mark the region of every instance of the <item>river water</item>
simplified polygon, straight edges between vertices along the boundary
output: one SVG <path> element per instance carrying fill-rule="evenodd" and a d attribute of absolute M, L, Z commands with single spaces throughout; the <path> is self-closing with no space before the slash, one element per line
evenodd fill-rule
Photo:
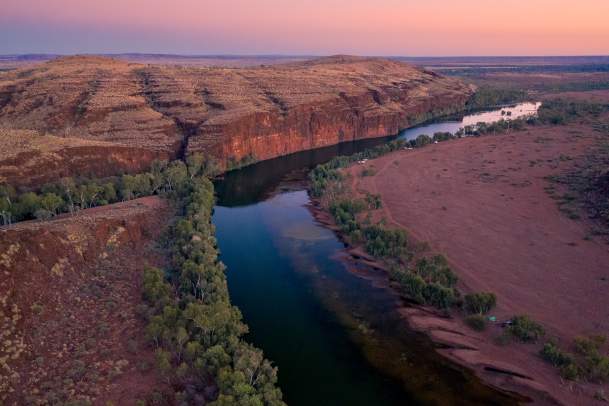
<path fill-rule="evenodd" d="M 218 199 L 213 218 L 222 260 L 227 266 L 227 279 L 232 302 L 240 308 L 250 329 L 247 339 L 263 350 L 279 369 L 279 383 L 287 403 L 292 406 L 335 405 L 507 405 L 516 404 L 514 398 L 484 385 L 470 373 L 437 355 L 427 337 L 411 330 L 397 312 L 402 302 L 387 286 L 387 277 L 381 273 L 359 268 L 344 257 L 343 245 L 333 233 L 316 222 L 307 206 L 310 202 L 304 181 L 309 170 L 337 155 L 351 154 L 396 138 L 395 137 L 357 141 L 269 160 L 229 173 L 216 184 Z M 398 136 L 411 140 L 419 135 L 445 131 L 454 132 L 465 125 L 498 120 L 507 116 L 504 109 L 470 115 L 457 119 L 447 119 L 403 131 Z M 523 103 L 510 108 L 511 118 L 534 113 L 539 104 Z"/>

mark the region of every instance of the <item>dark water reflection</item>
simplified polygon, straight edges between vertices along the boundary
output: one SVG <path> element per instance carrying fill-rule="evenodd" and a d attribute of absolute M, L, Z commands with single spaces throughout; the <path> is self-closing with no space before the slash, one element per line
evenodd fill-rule
<path fill-rule="evenodd" d="M 222 181 L 216 183 L 216 190 L 219 200 L 219 204 L 225 206 L 236 206 L 252 204 L 264 199 L 279 186 L 280 182 L 285 181 L 306 179 L 306 174 L 317 165 L 328 161 L 337 155 L 349 155 L 387 142 L 396 137 L 385 137 L 344 143 L 328 147 L 307 151 L 300 152 L 262 162 L 234 171 L 227 173 Z"/>
<path fill-rule="evenodd" d="M 385 287 L 385 277 L 377 274 L 366 278 L 350 271 L 340 257 L 343 246 L 332 232 L 318 225 L 305 205 L 310 201 L 305 190 L 283 192 L 261 202 L 245 206 L 216 208 L 214 217 L 222 259 L 228 267 L 227 276 L 232 301 L 241 309 L 251 330 L 249 339 L 280 367 L 280 384 L 289 405 L 385 405 L 512 404 L 511 399 L 482 385 L 478 380 L 438 356 L 427 339 L 410 330 L 398 313 L 399 299 Z"/>
<path fill-rule="evenodd" d="M 484 385 L 472 375 L 437 355 L 428 339 L 410 330 L 397 311 L 401 301 L 386 286 L 386 275 L 355 268 L 342 258 L 343 246 L 333 233 L 317 224 L 307 207 L 309 200 L 303 181 L 309 169 L 339 154 L 349 154 L 386 142 L 389 138 L 350 143 L 296 154 L 264 162 L 230 173 L 216 184 L 218 201 L 213 218 L 222 259 L 228 268 L 227 277 L 232 301 L 241 309 L 250 329 L 249 337 L 279 368 L 280 385 L 289 404 L 294 406 L 329 405 L 515 405 L 514 399 Z M 429 134 L 444 123 L 432 123 L 417 130 Z"/>
<path fill-rule="evenodd" d="M 235 206 L 251 204 L 264 199 L 277 188 L 280 182 L 288 180 L 306 179 L 307 172 L 319 164 L 324 163 L 339 155 L 350 155 L 398 138 L 409 140 L 414 139 L 422 134 L 432 135 L 437 132 L 449 132 L 454 133 L 465 126 L 475 124 L 479 122 L 492 123 L 507 117 L 500 112 L 510 112 L 512 118 L 535 114 L 541 103 L 521 103 L 510 107 L 460 116 L 442 119 L 404 130 L 399 135 L 395 136 L 354 141 L 308 151 L 304 151 L 265 161 L 228 173 L 223 181 L 215 183 L 220 205 Z"/>

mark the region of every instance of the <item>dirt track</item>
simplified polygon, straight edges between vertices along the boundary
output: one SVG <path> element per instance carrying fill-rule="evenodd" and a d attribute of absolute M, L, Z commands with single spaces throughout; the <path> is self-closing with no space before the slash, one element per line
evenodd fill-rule
<path fill-rule="evenodd" d="M 609 245 L 600 238 L 589 239 L 590 225 L 581 220 L 572 220 L 559 211 L 557 204 L 543 188 L 550 184 L 544 177 L 566 171 L 597 139 L 600 135 L 584 125 L 561 127 L 540 127 L 512 134 L 455 140 L 412 151 L 400 151 L 366 163 L 376 169 L 376 176 L 361 177 L 362 165 L 351 167 L 353 186 L 358 192 L 380 193 L 383 203 L 383 215 L 391 223 L 407 230 L 416 240 L 429 242 L 433 250 L 445 254 L 458 274 L 462 291 L 492 291 L 498 296 L 498 307 L 493 313 L 501 321 L 515 314 L 527 314 L 544 324 L 550 336 L 556 336 L 566 343 L 576 335 L 609 333 Z M 597 388 L 578 386 L 571 388 L 560 380 L 556 371 L 537 357 L 538 346 L 511 344 L 504 348 L 491 342 L 502 330 L 494 326 L 482 337 L 461 326 L 450 326 L 451 333 L 434 321 L 412 311 L 409 318 L 418 327 L 429 332 L 438 341 L 469 346 L 477 351 L 459 350 L 446 351 L 450 357 L 477 367 L 494 366 L 530 377 L 519 382 L 553 395 L 567 404 L 590 404 L 590 396 Z M 498 384 L 505 384 L 496 376 L 490 380 Z M 579 396 L 580 391 L 588 392 L 587 396 Z"/>

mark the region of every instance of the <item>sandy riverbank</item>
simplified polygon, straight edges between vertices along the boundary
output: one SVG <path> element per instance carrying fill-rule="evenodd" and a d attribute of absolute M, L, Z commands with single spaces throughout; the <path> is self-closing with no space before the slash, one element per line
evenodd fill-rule
<path fill-rule="evenodd" d="M 362 164 L 349 168 L 355 194 L 379 193 L 384 207 L 374 217 L 387 219 L 390 225 L 404 228 L 414 240 L 429 242 L 433 251 L 444 253 L 459 276 L 461 292 L 492 291 L 498 296 L 498 305 L 493 314 L 502 320 L 517 314 L 528 314 L 543 324 L 548 332 L 546 337 L 554 337 L 566 345 L 577 335 L 609 333 L 609 315 L 608 282 L 609 246 L 599 238 L 588 239 L 590 223 L 568 219 L 544 189 L 548 182 L 545 177 L 567 170 L 598 141 L 599 134 L 584 124 L 560 127 L 537 127 L 506 135 L 456 140 L 413 151 L 400 151 L 369 162 L 364 167 L 374 167 L 376 175 L 361 177 Z M 529 396 L 539 404 L 593 404 L 595 392 L 602 389 L 607 393 L 607 386 L 569 382 L 561 379 L 556 369 L 537 356 L 541 344 L 521 344 L 497 345 L 495 339 L 501 332 L 499 325 L 492 325 L 483 333 L 474 332 L 463 324 L 459 317 L 448 318 L 426 308 L 406 307 L 402 312 L 412 327 L 425 332 L 443 347 L 440 352 L 455 361 L 471 368 L 490 384 Z M 314 209 L 317 220 L 337 230 L 327 212 Z M 354 257 L 381 268 L 356 247 L 350 249 Z"/>

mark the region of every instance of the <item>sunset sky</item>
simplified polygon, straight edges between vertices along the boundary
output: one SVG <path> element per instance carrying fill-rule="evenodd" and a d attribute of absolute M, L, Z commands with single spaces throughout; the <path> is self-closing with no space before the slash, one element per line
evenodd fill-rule
<path fill-rule="evenodd" d="M 318 55 L 342 53 L 366 55 L 438 56 L 445 55 L 609 55 L 609 0 L 311 0 L 106 0 L 100 1 L 78 0 L 0 0 L 0 54 L 22 53 L 102 53 L 139 52 L 193 54 L 297 54 Z"/>

